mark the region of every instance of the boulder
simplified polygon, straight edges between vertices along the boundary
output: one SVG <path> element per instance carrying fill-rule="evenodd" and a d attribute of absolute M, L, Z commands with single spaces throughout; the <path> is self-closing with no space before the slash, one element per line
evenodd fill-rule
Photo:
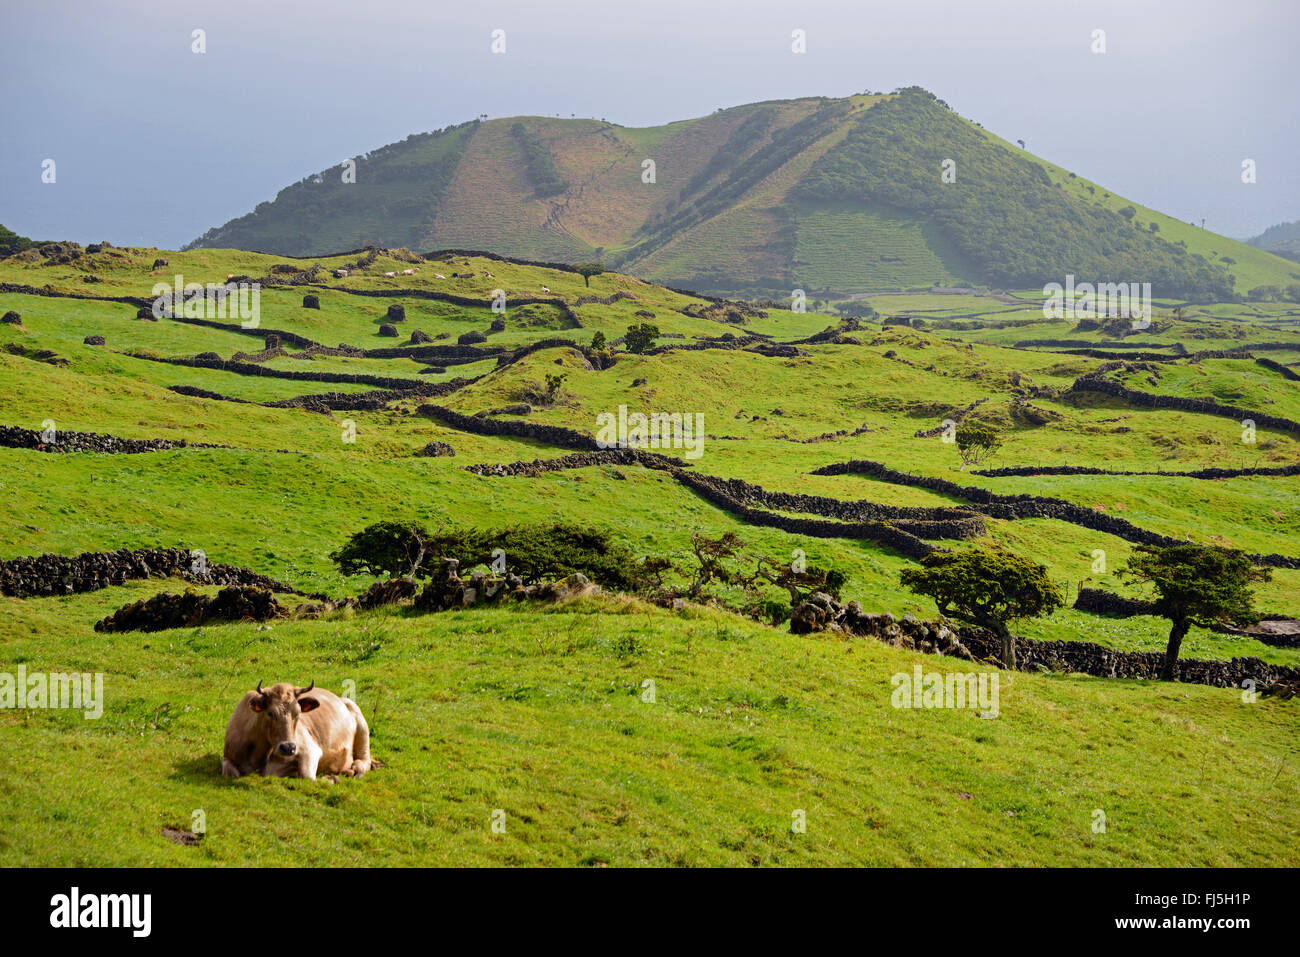
<path fill-rule="evenodd" d="M 100 346 L 105 345 L 105 338 L 101 335 L 89 335 L 83 338 L 83 344 L 87 345 Z"/>
<path fill-rule="evenodd" d="M 314 295 L 305 295 L 302 304 L 303 308 L 307 308 L 319 310 L 320 308 L 320 304 L 318 296 Z"/>
<path fill-rule="evenodd" d="M 418 329 L 412 331 L 410 338 L 410 344 L 414 345 L 432 342 L 432 337 Z"/>
<path fill-rule="evenodd" d="M 488 337 L 482 332 L 476 330 L 465 333 L 458 337 L 457 342 L 460 345 L 467 345 L 485 342 Z"/>
<path fill-rule="evenodd" d="M 21 322 L 21 317 L 18 312 L 10 310 L 6 312 L 0 320 L 1 323 L 19 325 Z"/>
<path fill-rule="evenodd" d="M 400 322 L 405 320 L 406 316 L 404 306 L 400 304 L 390 304 L 387 309 L 386 318 L 392 322 Z"/>
<path fill-rule="evenodd" d="M 396 327 L 388 323 L 383 323 L 379 328 L 378 335 L 382 337 L 398 337 L 398 332 Z"/>
<path fill-rule="evenodd" d="M 454 457 L 456 454 L 454 448 L 447 443 L 435 440 L 428 443 L 419 451 L 416 454 L 421 457 Z"/>

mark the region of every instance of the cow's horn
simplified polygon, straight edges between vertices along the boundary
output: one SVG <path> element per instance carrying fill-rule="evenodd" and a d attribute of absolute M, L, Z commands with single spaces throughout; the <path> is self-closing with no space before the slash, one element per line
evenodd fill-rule
<path fill-rule="evenodd" d="M 314 689 L 314 679 L 307 688 L 303 689 L 299 689 L 298 696 L 309 693 Z"/>
<path fill-rule="evenodd" d="M 263 681 L 259 680 L 256 690 L 259 694 L 261 693 L 262 689 L 262 682 Z"/>

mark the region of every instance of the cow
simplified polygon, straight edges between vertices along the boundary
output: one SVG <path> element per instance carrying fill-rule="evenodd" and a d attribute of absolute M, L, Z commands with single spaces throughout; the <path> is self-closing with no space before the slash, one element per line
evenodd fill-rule
<path fill-rule="evenodd" d="M 382 273 L 385 278 L 393 278 L 397 275 L 395 271 L 390 271 Z"/>
<path fill-rule="evenodd" d="M 318 773 L 362 777 L 372 766 L 369 745 L 369 728 L 359 708 L 352 700 L 340 697 L 327 690 L 282 683 L 263 689 L 260 680 L 256 689 L 246 693 L 238 703 L 226 729 L 222 769 L 223 777 L 238 777 L 256 772 L 262 776 L 316 778 Z"/>
<path fill-rule="evenodd" d="M 412 269 L 405 269 L 401 271 L 401 275 L 414 275 L 416 270 Z"/>

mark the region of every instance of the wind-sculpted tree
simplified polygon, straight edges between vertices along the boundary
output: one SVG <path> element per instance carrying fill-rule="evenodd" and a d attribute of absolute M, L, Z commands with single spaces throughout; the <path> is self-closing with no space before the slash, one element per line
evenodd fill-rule
<path fill-rule="evenodd" d="M 432 536 L 423 526 L 412 522 L 387 521 L 373 524 L 356 533 L 339 549 L 329 556 L 343 574 L 348 576 L 364 573 L 377 577 L 385 575 L 391 578 L 403 576 L 413 580 L 416 576 L 425 577 L 428 573 L 422 568 Z"/>
<path fill-rule="evenodd" d="M 746 553 L 744 541 L 734 532 L 728 532 L 718 539 L 710 539 L 697 533 L 692 535 L 692 549 L 699 567 L 686 593 L 693 599 L 711 598 L 721 600 L 705 593 L 705 587 L 714 582 L 740 589 L 747 597 L 747 602 L 739 610 L 756 617 L 768 617 L 779 622 L 814 592 L 822 591 L 837 599 L 847 577 L 837 569 L 784 562 L 765 556 Z M 788 591 L 790 600 L 788 608 L 763 593 L 769 585 Z"/>
<path fill-rule="evenodd" d="M 933 598 L 942 614 L 962 619 L 993 631 L 1000 639 L 1000 660 L 1004 667 L 1013 669 L 1016 665 L 1015 642 L 1008 624 L 1016 620 L 1049 615 L 1065 603 L 1058 586 L 1051 581 L 1044 566 L 1005 550 L 976 548 L 959 552 L 934 552 L 922 559 L 920 568 L 903 569 L 899 582 L 914 592 Z"/>
<path fill-rule="evenodd" d="M 955 439 L 962 462 L 963 472 L 966 466 L 979 464 L 991 456 L 1001 445 L 1001 437 L 995 430 L 982 425 L 971 424 L 959 426 L 955 432 Z"/>
<path fill-rule="evenodd" d="M 590 287 L 590 278 L 604 273 L 605 269 L 604 264 L 597 262 L 586 262 L 578 264 L 574 267 L 577 272 L 582 275 L 586 286 Z"/>
<path fill-rule="evenodd" d="M 1193 623 L 1205 627 L 1215 623 L 1246 624 L 1259 620 L 1254 610 L 1252 584 L 1270 581 L 1271 573 L 1268 568 L 1256 567 L 1243 551 L 1228 548 L 1187 544 L 1166 547 L 1142 546 L 1135 548 L 1125 572 L 1129 583 L 1152 586 L 1155 592 L 1154 613 L 1170 620 L 1171 626 L 1161 676 L 1162 680 L 1175 680 L 1181 643 Z"/>

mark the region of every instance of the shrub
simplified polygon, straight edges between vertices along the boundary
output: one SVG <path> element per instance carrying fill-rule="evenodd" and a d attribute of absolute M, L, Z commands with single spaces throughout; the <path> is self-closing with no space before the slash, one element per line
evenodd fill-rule
<path fill-rule="evenodd" d="M 1044 566 L 1005 550 L 978 548 L 960 552 L 934 552 L 924 558 L 919 569 L 903 569 L 899 582 L 913 592 L 933 598 L 940 612 L 992 630 L 1000 637 L 1002 665 L 1015 668 L 1015 646 L 1007 623 L 1019 619 L 1048 615 L 1065 602 L 1060 590 L 1048 577 Z"/>

